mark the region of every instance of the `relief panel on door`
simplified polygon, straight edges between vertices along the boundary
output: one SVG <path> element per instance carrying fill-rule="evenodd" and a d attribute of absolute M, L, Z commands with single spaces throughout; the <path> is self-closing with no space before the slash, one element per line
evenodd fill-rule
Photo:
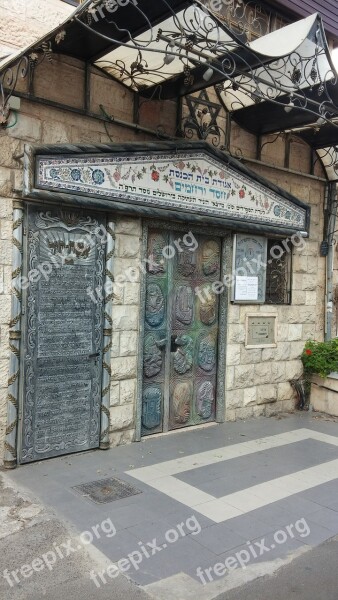
<path fill-rule="evenodd" d="M 146 261 L 146 286 L 144 332 L 143 359 L 142 419 L 142 436 L 162 431 L 163 425 L 163 416 L 165 385 L 165 367 L 167 332 L 168 280 L 168 262 L 164 259 L 163 250 L 168 244 L 168 234 L 157 231 L 149 231 Z"/>
<path fill-rule="evenodd" d="M 95 234 L 104 223 L 102 219 L 85 216 L 75 211 L 62 211 L 30 207 L 28 217 L 27 250 L 27 273 L 41 272 L 39 276 L 33 278 L 26 293 L 25 305 L 24 366 L 20 462 L 24 463 L 93 448 L 99 447 L 103 332 L 103 287 L 105 260 L 105 247 L 99 236 Z M 95 302 L 88 294 L 88 288 L 96 291 Z"/>
<path fill-rule="evenodd" d="M 212 283 L 220 280 L 221 252 L 221 241 L 196 235 L 194 250 L 188 248 L 183 253 L 178 253 L 173 262 L 172 284 L 173 288 L 173 296 L 171 322 L 171 346 L 169 396 L 169 429 L 176 429 L 215 420 L 217 368 L 218 324 L 219 298 L 211 289 Z"/>
<path fill-rule="evenodd" d="M 150 230 L 148 240 L 145 311 L 144 330 L 142 421 L 142 435 L 179 428 L 215 420 L 216 396 L 219 297 L 211 291 L 212 283 L 220 280 L 221 254 L 221 241 L 198 235 L 194 239 L 195 243 L 189 247 L 178 246 L 174 243 L 181 237 L 179 234 Z M 167 245 L 171 248 L 176 248 L 175 257 L 166 260 L 164 250 Z"/>

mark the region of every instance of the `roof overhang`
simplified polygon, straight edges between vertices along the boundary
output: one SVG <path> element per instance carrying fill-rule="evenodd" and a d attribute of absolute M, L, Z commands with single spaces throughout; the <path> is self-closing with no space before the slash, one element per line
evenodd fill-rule
<path fill-rule="evenodd" d="M 306 128 L 316 132 L 321 125 L 319 137 L 306 134 L 310 142 L 314 141 L 316 149 L 332 147 L 338 144 L 338 95 L 337 74 L 332 63 L 320 17 L 313 15 L 249 43 L 239 24 L 235 26 L 228 23 L 222 14 L 207 10 L 205 0 L 111 0 L 109 7 L 103 8 L 102 0 L 86 0 L 67 20 L 38 42 L 0 63 L 0 86 L 3 90 L 11 74 L 13 64 L 17 64 L 22 72 L 28 71 L 29 61 L 37 61 L 45 55 L 46 44 L 50 51 L 74 57 L 95 65 L 125 86 L 145 96 L 163 99 L 186 95 L 216 84 L 224 104 L 239 124 L 258 135 L 274 132 Z M 321 136 L 325 138 L 323 147 L 317 144 Z"/>

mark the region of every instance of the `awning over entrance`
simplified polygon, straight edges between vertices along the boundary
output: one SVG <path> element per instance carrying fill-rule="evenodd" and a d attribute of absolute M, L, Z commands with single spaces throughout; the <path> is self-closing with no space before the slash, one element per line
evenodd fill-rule
<path fill-rule="evenodd" d="M 112 0 L 108 3 L 96 0 L 86 0 L 63 24 L 37 43 L 25 49 L 17 56 L 0 63 L 0 86 L 4 89 L 15 81 L 12 71 L 15 64 L 24 74 L 48 52 L 65 54 L 93 64 L 130 89 L 144 96 L 164 99 L 187 95 L 212 85 L 216 85 L 226 107 L 239 124 L 258 135 L 274 132 L 307 128 L 311 132 L 325 129 L 325 145 L 318 145 L 319 136 L 314 136 L 314 149 L 330 148 L 338 144 L 338 95 L 337 74 L 332 63 L 320 17 L 316 14 L 249 42 L 240 18 L 228 19 L 224 12 L 210 10 L 210 1 L 203 0 Z M 6 93 L 4 93 L 3 110 L 6 110 Z M 332 177 L 332 169 L 328 169 L 328 177 Z"/>
<path fill-rule="evenodd" d="M 81 151 L 73 146 L 47 146 L 32 149 L 32 154 L 26 157 L 26 171 L 31 174 L 30 184 L 25 190 L 25 197 L 61 202 L 88 205 L 95 199 L 95 206 L 149 217 L 163 217 L 186 222 L 197 222 L 245 231 L 251 229 L 262 232 L 288 235 L 295 232 L 308 233 L 310 211 L 309 207 L 283 190 L 273 185 L 245 167 L 241 163 L 226 155 L 213 149 L 206 143 L 162 143 L 156 144 L 138 144 L 82 146 Z"/>
<path fill-rule="evenodd" d="M 242 112 L 239 118 L 249 129 L 261 133 L 268 133 L 284 126 L 289 128 L 291 124 L 296 127 L 300 122 L 313 122 L 313 111 L 318 110 L 320 114 L 325 111 L 326 107 L 321 107 L 322 97 L 327 92 L 336 108 L 334 113 L 338 116 L 338 88 L 336 84 L 336 74 L 326 42 L 325 35 L 320 18 L 315 14 L 307 18 L 282 28 L 251 43 L 250 47 L 260 58 L 260 64 L 254 69 L 242 69 L 243 73 L 234 77 L 234 81 L 226 81 L 221 92 L 224 103 L 230 111 L 235 112 L 255 106 L 255 118 L 252 119 L 253 111 Z M 277 104 L 267 111 L 266 104 L 259 108 L 260 103 L 268 100 L 273 103 L 278 100 Z M 308 110 L 308 115 L 303 113 Z"/>

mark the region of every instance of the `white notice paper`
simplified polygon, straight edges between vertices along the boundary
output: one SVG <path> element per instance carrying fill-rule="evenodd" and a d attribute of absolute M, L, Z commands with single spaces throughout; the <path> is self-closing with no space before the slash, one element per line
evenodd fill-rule
<path fill-rule="evenodd" d="M 258 301 L 258 277 L 236 276 L 235 300 L 253 300 Z"/>

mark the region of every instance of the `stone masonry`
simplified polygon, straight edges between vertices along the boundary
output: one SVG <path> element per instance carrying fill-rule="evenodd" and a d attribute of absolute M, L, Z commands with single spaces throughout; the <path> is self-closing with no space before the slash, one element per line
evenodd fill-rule
<path fill-rule="evenodd" d="M 281 411 L 294 409 L 294 395 L 289 381 L 302 375 L 302 365 L 300 358 L 306 340 L 311 339 L 323 340 L 324 329 L 325 258 L 319 257 L 319 246 L 323 229 L 323 218 L 319 211 L 323 201 L 323 187 L 321 183 L 314 180 L 301 181 L 299 176 L 288 174 L 288 185 L 284 181 L 282 187 L 310 205 L 312 210 L 311 219 L 310 239 L 306 240 L 305 247 L 301 252 L 294 250 L 292 273 L 292 304 L 288 306 L 229 306 L 226 389 L 226 420 L 262 415 L 271 415 Z M 277 348 L 257 349 L 245 349 L 245 323 L 247 313 L 272 313 L 277 316 Z M 260 167 L 257 171 L 265 177 L 271 179 L 271 169 Z M 274 182 L 278 184 L 278 177 L 274 174 Z"/>

